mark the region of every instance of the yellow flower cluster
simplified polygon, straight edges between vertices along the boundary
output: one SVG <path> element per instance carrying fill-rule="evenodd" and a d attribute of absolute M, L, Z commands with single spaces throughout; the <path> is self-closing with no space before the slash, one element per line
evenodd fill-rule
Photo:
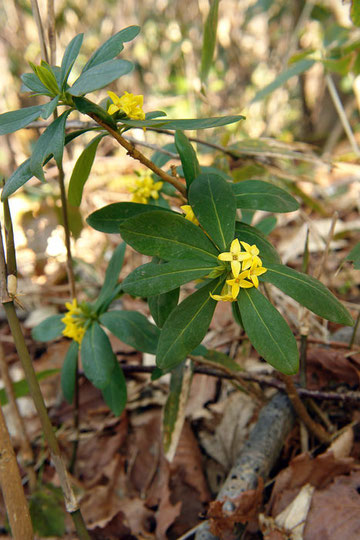
<path fill-rule="evenodd" d="M 150 198 L 157 200 L 159 197 L 159 191 L 163 187 L 163 182 L 155 182 L 149 174 L 144 174 L 136 178 L 128 187 L 129 191 L 133 194 L 131 201 L 133 202 L 147 204 Z"/>
<path fill-rule="evenodd" d="M 143 106 L 143 95 L 136 95 L 129 93 L 125 91 L 123 96 L 119 97 L 112 91 L 107 92 L 113 103 L 109 107 L 107 112 L 112 115 L 118 111 L 125 113 L 128 118 L 136 120 L 145 120 L 145 114 L 142 108 Z"/>
<path fill-rule="evenodd" d="M 65 315 L 61 320 L 65 324 L 65 328 L 62 332 L 63 335 L 72 339 L 78 343 L 81 344 L 85 331 L 84 325 L 85 321 L 84 314 L 80 307 L 78 307 L 76 298 L 71 302 L 73 303 L 68 302 L 64 304 L 68 310 Z"/>
<path fill-rule="evenodd" d="M 227 279 L 220 295 L 211 295 L 212 298 L 218 301 L 235 301 L 241 288 L 250 288 L 254 286 L 257 288 L 259 284 L 258 276 L 263 274 L 268 270 L 262 266 L 262 262 L 259 256 L 259 250 L 254 243 L 251 247 L 248 243 L 234 239 L 231 244 L 230 251 L 221 253 L 218 257 L 218 260 L 230 262 L 232 275 L 231 279 Z M 246 250 L 241 252 L 241 246 Z"/>

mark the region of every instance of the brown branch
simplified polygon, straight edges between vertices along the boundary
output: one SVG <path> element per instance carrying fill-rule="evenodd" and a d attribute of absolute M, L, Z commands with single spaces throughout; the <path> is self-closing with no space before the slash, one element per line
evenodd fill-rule
<path fill-rule="evenodd" d="M 186 197 L 186 188 L 181 182 L 158 167 L 138 150 L 137 150 L 135 146 L 126 139 L 116 130 L 107 124 L 100 118 L 94 113 L 89 113 L 89 116 L 95 120 L 97 124 L 103 127 L 112 137 L 116 139 L 119 144 L 125 148 L 130 156 L 134 159 L 138 160 L 156 174 L 163 180 L 171 184 L 179 191 L 182 196 Z"/>

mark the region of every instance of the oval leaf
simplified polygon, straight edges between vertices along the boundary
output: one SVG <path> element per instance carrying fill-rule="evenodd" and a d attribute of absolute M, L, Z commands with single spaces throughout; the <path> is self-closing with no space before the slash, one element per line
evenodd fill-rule
<path fill-rule="evenodd" d="M 102 394 L 105 402 L 114 414 L 116 416 L 120 416 L 124 409 L 127 401 L 127 396 L 126 381 L 122 370 L 118 363 L 116 362 L 112 375 L 110 383 L 106 388 L 102 390 Z"/>
<path fill-rule="evenodd" d="M 200 166 L 194 149 L 188 139 L 181 130 L 177 130 L 175 134 L 175 142 L 176 148 L 180 156 L 181 161 L 183 170 L 183 174 L 185 178 L 188 189 L 193 181 L 201 172 Z"/>
<path fill-rule="evenodd" d="M 76 377 L 78 362 L 79 343 L 72 341 L 67 352 L 61 372 L 61 386 L 62 392 L 67 402 L 71 404 L 73 401 L 75 389 L 76 381 Z"/>
<path fill-rule="evenodd" d="M 236 204 L 238 208 L 252 209 L 257 210 L 263 210 L 273 212 L 291 212 L 298 209 L 299 205 L 295 199 L 285 191 L 267 182 L 256 180 L 246 180 L 231 185 L 236 198 Z"/>
<path fill-rule="evenodd" d="M 124 310 L 122 311 L 110 311 L 105 313 L 100 316 L 100 322 L 122 341 L 140 351 L 155 354 L 158 342 L 159 332 L 158 328 L 147 320 L 145 316 L 137 312 Z"/>
<path fill-rule="evenodd" d="M 151 315 L 159 328 L 162 328 L 166 320 L 175 307 L 177 306 L 179 297 L 180 289 L 178 288 L 162 294 L 154 296 L 148 298 L 148 303 Z"/>
<path fill-rule="evenodd" d="M 238 303 L 244 328 L 252 344 L 259 354 L 270 364 L 282 373 L 289 374 L 294 374 L 298 371 L 299 357 L 297 345 L 295 338 L 285 320 L 271 303 L 267 299 L 264 295 L 254 288 L 240 290 L 238 298 Z"/>
<path fill-rule="evenodd" d="M 112 36 L 100 46 L 90 58 L 84 67 L 82 72 L 86 72 L 87 70 L 114 58 L 123 50 L 123 43 L 133 40 L 138 34 L 140 30 L 140 27 L 135 25 L 126 28 L 118 32 L 113 36 Z"/>
<path fill-rule="evenodd" d="M 114 203 L 106 206 L 92 213 L 86 220 L 91 227 L 102 232 L 111 233 L 120 233 L 120 225 L 126 220 L 132 217 L 147 212 L 156 211 L 160 210 L 157 206 L 146 204 L 127 202 L 123 203 Z"/>
<path fill-rule="evenodd" d="M 116 59 L 118 60 L 110 60 L 95 66 L 82 73 L 70 89 L 67 90 L 68 93 L 75 96 L 80 96 L 93 91 L 104 87 L 118 78 L 132 71 L 133 67 L 132 63 L 125 60 Z"/>
<path fill-rule="evenodd" d="M 225 251 L 229 243 L 234 239 L 234 235 L 236 211 L 236 202 L 230 186 L 222 176 L 216 174 L 202 173 L 192 183 L 189 190 L 189 202 L 194 212 L 200 223 L 218 247 L 220 251 Z"/>
<path fill-rule="evenodd" d="M 75 206 L 80 206 L 81 202 L 84 185 L 88 178 L 94 161 L 98 145 L 101 140 L 104 136 L 104 133 L 94 138 L 85 148 L 79 157 L 73 169 L 69 184 L 68 195 L 69 203 Z"/>
<path fill-rule="evenodd" d="M 81 360 L 85 375 L 92 383 L 96 387 L 102 390 L 109 385 L 116 362 L 109 339 L 97 322 L 94 322 L 87 330 L 83 338 L 81 345 Z"/>
<path fill-rule="evenodd" d="M 174 309 L 167 319 L 162 329 L 158 346 L 156 362 L 159 368 L 168 370 L 172 369 L 183 361 L 191 351 L 200 344 L 206 333 L 210 324 L 217 302 L 211 298 L 210 293 L 214 293 L 220 290 L 221 284 L 218 280 L 213 280 L 189 296 Z"/>
<path fill-rule="evenodd" d="M 122 284 L 122 288 L 126 293 L 137 296 L 146 297 L 168 292 L 188 282 L 208 275 L 217 265 L 212 264 L 200 263 L 196 261 L 172 261 L 164 264 L 148 263 L 137 268 L 126 277 Z"/>
<path fill-rule="evenodd" d="M 280 258 L 276 250 L 270 243 L 262 232 L 256 228 L 252 226 L 246 224 L 242 222 L 236 222 L 235 229 L 235 235 L 238 239 L 246 242 L 251 245 L 255 243 L 260 251 L 259 257 L 260 256 L 265 266 L 270 263 L 280 263 Z"/>
<path fill-rule="evenodd" d="M 179 214 L 172 213 L 162 210 L 152 212 L 144 213 L 124 221 L 120 228 L 120 232 L 125 242 L 141 253 L 148 255 L 157 256 L 165 260 L 178 259 L 191 259 L 205 262 L 216 265 L 218 252 L 206 235 L 195 225 Z"/>
<path fill-rule="evenodd" d="M 31 332 L 33 339 L 38 341 L 45 342 L 55 339 L 62 335 L 62 331 L 64 330 L 65 326 L 61 319 L 65 316 L 62 314 L 57 314 L 49 317 L 43 321 L 33 328 Z"/>
<path fill-rule="evenodd" d="M 40 116 L 43 108 L 43 105 L 34 106 L 25 108 L 14 111 L 8 112 L 0 115 L 0 135 L 12 133 L 24 127 L 25 127 Z"/>
<path fill-rule="evenodd" d="M 261 280 L 271 283 L 304 306 L 318 315 L 324 318 L 337 323 L 347 325 L 353 325 L 354 321 L 349 313 L 346 309 L 328 289 L 318 280 L 308 275 L 297 271 L 284 265 L 276 264 L 267 265 L 268 271 L 262 275 Z"/>

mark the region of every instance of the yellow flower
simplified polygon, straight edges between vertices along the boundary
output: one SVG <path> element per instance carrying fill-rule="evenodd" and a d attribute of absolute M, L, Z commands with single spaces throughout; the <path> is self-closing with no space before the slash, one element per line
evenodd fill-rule
<path fill-rule="evenodd" d="M 145 114 L 142 108 L 143 106 L 143 95 L 136 95 L 129 93 L 125 91 L 123 96 L 119 97 L 112 91 L 107 92 L 113 103 L 109 107 L 107 112 L 112 115 L 118 111 L 124 112 L 128 118 L 136 120 L 145 120 Z"/>
<path fill-rule="evenodd" d="M 212 298 L 217 301 L 227 301 L 231 302 L 235 300 L 235 299 L 231 293 L 231 287 L 226 283 L 221 291 L 221 295 L 214 294 L 210 293 L 211 298 Z"/>
<path fill-rule="evenodd" d="M 244 248 L 246 252 L 249 256 L 244 262 L 242 266 L 243 271 L 251 267 L 255 264 L 254 268 L 255 267 L 260 266 L 262 266 L 262 262 L 260 258 L 258 257 L 259 251 L 259 250 L 255 244 L 251 246 L 247 243 L 243 241 L 239 241 Z"/>
<path fill-rule="evenodd" d="M 181 209 L 185 214 L 185 219 L 189 220 L 190 221 L 194 224 L 198 226 L 199 224 L 199 222 L 194 213 L 191 206 L 189 205 L 184 205 L 180 207 Z"/>
<path fill-rule="evenodd" d="M 163 187 L 163 182 L 154 182 L 150 174 L 146 173 L 140 173 L 140 176 L 135 179 L 128 187 L 129 191 L 133 194 L 131 201 L 139 203 L 147 204 L 150 198 L 157 200 L 159 197 L 159 191 Z"/>
<path fill-rule="evenodd" d="M 249 274 L 248 279 L 250 279 L 256 288 L 257 288 L 259 284 L 258 277 L 259 276 L 263 274 L 268 270 L 262 266 L 262 262 L 257 256 L 256 259 L 254 259 L 252 264 L 249 270 L 248 269 Z M 260 265 L 257 265 L 257 259 L 260 260 Z"/>
<path fill-rule="evenodd" d="M 250 277 L 250 273 L 248 269 L 247 271 L 241 272 L 238 276 L 233 279 L 227 280 L 226 282 L 231 288 L 231 294 L 234 301 L 237 297 L 239 293 L 240 288 L 250 288 L 254 286 L 254 284 L 246 279 Z"/>
<path fill-rule="evenodd" d="M 251 260 L 252 256 L 249 252 L 241 252 L 240 244 L 238 239 L 234 239 L 231 244 L 230 252 L 224 252 L 219 255 L 217 259 L 224 261 L 230 261 L 231 265 L 232 272 L 235 278 L 237 278 L 240 272 L 241 268 L 241 262 L 244 261 Z"/>
<path fill-rule="evenodd" d="M 86 318 L 85 320 L 84 314 L 80 307 L 78 307 L 76 298 L 71 302 L 73 303 L 68 302 L 64 304 L 68 310 L 65 315 L 61 320 L 65 324 L 65 328 L 62 332 L 63 335 L 72 339 L 78 343 L 81 344 L 85 331 L 84 325 Z"/>

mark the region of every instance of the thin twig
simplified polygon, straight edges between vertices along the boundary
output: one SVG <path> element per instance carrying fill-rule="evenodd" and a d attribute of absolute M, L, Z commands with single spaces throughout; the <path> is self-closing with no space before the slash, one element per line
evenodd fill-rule
<path fill-rule="evenodd" d="M 39 6 L 37 0 L 31 0 L 32 11 L 33 15 L 37 28 L 40 43 L 41 53 L 42 58 L 47 62 L 49 62 L 49 58 L 45 39 L 45 35 L 43 26 L 40 13 Z"/>
<path fill-rule="evenodd" d="M 48 28 L 48 36 L 50 52 L 50 65 L 56 65 L 56 36 L 55 19 L 54 0 L 47 0 L 47 6 Z"/>

